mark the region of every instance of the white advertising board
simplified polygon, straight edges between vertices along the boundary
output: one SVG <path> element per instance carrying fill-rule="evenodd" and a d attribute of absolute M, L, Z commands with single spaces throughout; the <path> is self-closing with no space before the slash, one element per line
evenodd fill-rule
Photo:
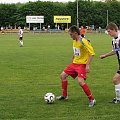
<path fill-rule="evenodd" d="M 44 16 L 26 16 L 26 23 L 44 23 Z"/>

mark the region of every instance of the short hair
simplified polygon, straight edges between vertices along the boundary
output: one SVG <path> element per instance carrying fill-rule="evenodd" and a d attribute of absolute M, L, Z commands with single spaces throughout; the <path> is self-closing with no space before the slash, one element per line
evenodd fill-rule
<path fill-rule="evenodd" d="M 118 29 L 118 26 L 114 23 L 112 22 L 108 24 L 106 28 L 106 30 L 110 29 L 111 30 L 115 30 L 117 33 Z"/>
<path fill-rule="evenodd" d="M 78 34 L 79 35 L 80 35 L 80 31 L 78 27 L 75 25 L 74 25 L 69 28 L 69 32 L 77 32 Z"/>

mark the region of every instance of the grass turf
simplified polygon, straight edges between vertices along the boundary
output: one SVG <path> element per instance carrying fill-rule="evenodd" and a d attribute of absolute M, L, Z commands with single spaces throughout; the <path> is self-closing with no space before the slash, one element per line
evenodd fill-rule
<path fill-rule="evenodd" d="M 48 92 L 53 92 L 56 96 L 61 94 L 61 82 L 59 78 L 59 75 L 62 71 L 71 61 L 72 56 L 73 52 L 72 47 L 72 41 L 67 33 L 34 33 L 24 33 L 24 47 L 19 47 L 17 34 L 10 34 L 0 35 L 0 119 L 8 119 L 37 120 L 107 120 L 118 120 L 119 118 L 120 111 L 119 109 L 120 105 L 112 104 L 108 102 L 114 98 L 114 86 L 112 82 L 112 76 L 116 73 L 118 66 L 116 56 L 114 56 L 101 60 L 99 59 L 99 55 L 107 52 L 111 51 L 111 38 L 107 35 L 103 34 L 91 33 L 86 34 L 86 37 L 91 40 L 91 42 L 94 47 L 96 54 L 92 62 L 91 67 L 91 73 L 88 74 L 88 78 L 86 81 L 94 95 L 97 102 L 96 106 L 92 108 L 88 108 L 88 100 L 86 96 L 81 89 L 77 83 L 77 80 L 73 80 L 70 76 L 69 79 L 69 84 L 68 88 L 69 100 L 67 101 L 55 101 L 55 103 L 50 105 L 45 103 L 43 97 Z"/>

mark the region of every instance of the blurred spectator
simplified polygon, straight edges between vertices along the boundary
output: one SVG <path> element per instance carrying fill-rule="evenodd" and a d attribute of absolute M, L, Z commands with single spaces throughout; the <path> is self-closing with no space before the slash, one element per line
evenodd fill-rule
<path fill-rule="evenodd" d="M 81 36 L 84 37 L 85 37 L 86 29 L 84 26 L 81 26 L 80 31 Z"/>

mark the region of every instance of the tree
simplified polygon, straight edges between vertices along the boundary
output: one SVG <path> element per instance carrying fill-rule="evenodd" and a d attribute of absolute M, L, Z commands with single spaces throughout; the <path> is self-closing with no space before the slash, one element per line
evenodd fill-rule
<path fill-rule="evenodd" d="M 76 25 L 77 23 L 77 0 L 73 2 L 64 3 L 54 2 L 43 2 L 39 1 L 35 2 L 30 2 L 23 4 L 0 4 L 0 26 L 6 26 L 10 25 L 14 26 L 14 24 L 18 26 L 26 26 L 26 16 L 30 15 L 39 16 L 44 16 L 44 25 L 48 26 L 47 25 L 49 24 L 53 29 L 55 25 L 54 24 L 53 19 L 55 15 L 59 16 L 60 15 L 64 15 L 71 16 L 71 24 L 69 25 Z M 105 28 L 107 24 L 107 9 L 109 12 L 109 22 L 113 21 L 119 25 L 120 23 L 120 2 L 119 2 L 115 0 L 109 0 L 105 2 L 91 1 L 90 0 L 86 1 L 82 0 L 78 0 L 79 16 L 79 18 L 78 18 L 80 26 L 83 25 L 93 25 L 93 24 L 97 27 L 102 26 L 100 27 Z M 36 26 L 39 26 L 37 23 Z"/>

